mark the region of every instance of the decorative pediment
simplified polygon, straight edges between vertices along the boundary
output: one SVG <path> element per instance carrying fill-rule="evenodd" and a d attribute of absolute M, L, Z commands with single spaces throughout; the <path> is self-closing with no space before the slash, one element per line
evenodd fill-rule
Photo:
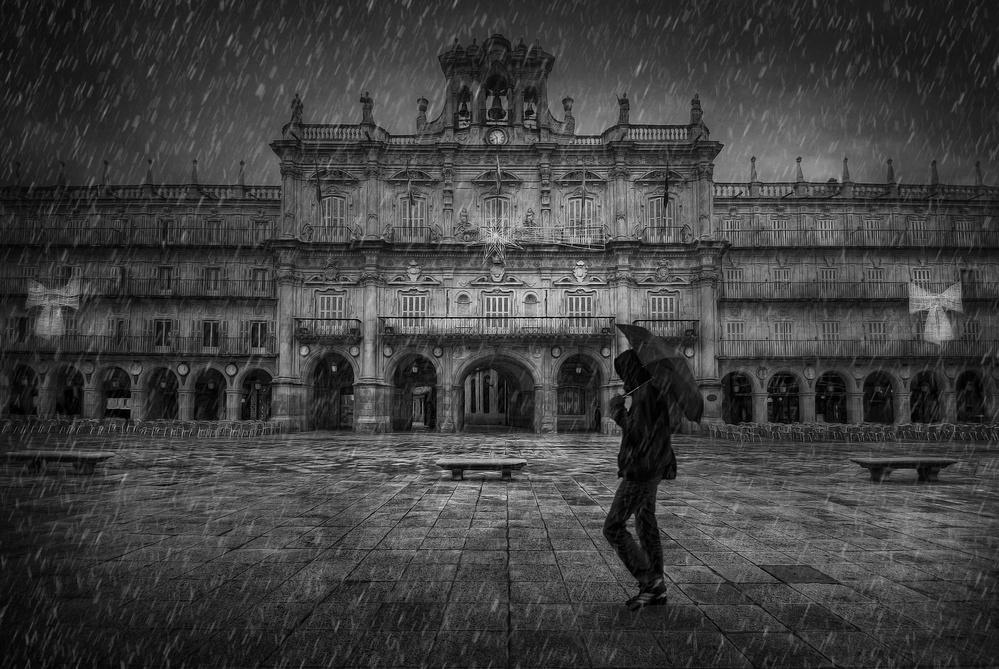
<path fill-rule="evenodd" d="M 495 169 L 483 172 L 471 180 L 473 184 L 480 185 L 495 185 L 497 178 Z M 515 175 L 506 171 L 500 170 L 500 179 L 503 184 L 509 184 L 518 185 L 523 183 L 521 179 Z"/>
<path fill-rule="evenodd" d="M 425 171 L 411 168 L 401 170 L 386 179 L 387 181 L 395 183 L 409 183 L 436 184 L 437 180 Z"/>
<path fill-rule="evenodd" d="M 499 286 L 522 287 L 528 286 L 523 281 L 515 277 L 504 272 L 502 275 L 495 279 L 493 275 L 486 275 L 478 277 L 469 282 L 468 286 L 475 287 L 494 287 Z"/>
<path fill-rule="evenodd" d="M 566 287 L 570 286 L 575 287 L 582 285 L 590 286 L 591 285 L 605 285 L 607 284 L 606 280 L 601 277 L 587 275 L 580 280 L 575 277 L 563 277 L 553 282 L 553 285 L 561 287 Z"/>
<path fill-rule="evenodd" d="M 309 179 L 314 181 L 317 177 L 321 180 L 326 181 L 333 181 L 350 183 L 354 183 L 359 180 L 349 173 L 343 170 L 327 168 L 321 168 L 313 172 Z"/>
<path fill-rule="evenodd" d="M 667 170 L 654 170 L 646 173 L 634 181 L 637 183 L 663 183 L 667 177 Z M 681 182 L 686 180 L 684 176 L 674 170 L 669 170 L 668 173 L 669 182 L 674 183 Z"/>
<path fill-rule="evenodd" d="M 556 183 L 564 185 L 568 184 L 583 183 L 584 170 L 579 169 L 571 171 L 556 179 Z M 589 184 L 602 184 L 606 180 L 597 174 L 589 170 L 585 170 L 585 181 Z"/>

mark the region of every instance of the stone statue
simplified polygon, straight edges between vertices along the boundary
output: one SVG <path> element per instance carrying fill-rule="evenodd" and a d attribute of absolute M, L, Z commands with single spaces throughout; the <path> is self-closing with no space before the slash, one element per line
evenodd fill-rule
<path fill-rule="evenodd" d="M 362 117 L 361 124 L 374 124 L 372 111 L 373 109 L 373 101 L 368 92 L 367 91 L 359 98 L 362 106 Z"/>
<path fill-rule="evenodd" d="M 525 228 L 532 228 L 536 227 L 535 219 L 535 215 L 532 209 L 529 208 L 526 213 L 524 225 Z"/>
<path fill-rule="evenodd" d="M 292 111 L 292 117 L 291 121 L 293 125 L 298 125 L 302 124 L 302 118 L 304 106 L 298 93 L 296 93 L 291 105 Z"/>
<path fill-rule="evenodd" d="M 624 93 L 618 100 L 620 107 L 618 123 L 620 125 L 625 125 L 629 124 L 630 103 L 627 97 L 627 93 Z"/>

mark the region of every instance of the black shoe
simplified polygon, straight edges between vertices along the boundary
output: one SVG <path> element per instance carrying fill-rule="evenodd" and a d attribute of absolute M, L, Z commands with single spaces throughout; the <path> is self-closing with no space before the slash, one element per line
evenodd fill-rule
<path fill-rule="evenodd" d="M 667 602 L 667 596 L 666 585 L 662 579 L 658 579 L 651 584 L 641 587 L 637 596 L 627 600 L 626 605 L 630 611 L 636 611 L 648 606 L 654 606 L 665 605 Z"/>

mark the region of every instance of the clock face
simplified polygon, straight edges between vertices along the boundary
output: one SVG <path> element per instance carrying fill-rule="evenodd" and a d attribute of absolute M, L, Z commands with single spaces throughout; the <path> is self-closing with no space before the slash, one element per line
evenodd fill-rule
<path fill-rule="evenodd" d="M 487 138 L 488 143 L 492 145 L 502 145 L 506 143 L 507 139 L 506 134 L 502 130 L 498 129 L 493 129 L 488 133 Z"/>

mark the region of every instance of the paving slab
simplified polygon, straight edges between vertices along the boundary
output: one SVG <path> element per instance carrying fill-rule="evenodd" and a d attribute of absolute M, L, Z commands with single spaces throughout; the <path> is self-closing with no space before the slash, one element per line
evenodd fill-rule
<path fill-rule="evenodd" d="M 680 435 L 675 439 L 680 475 L 660 488 L 658 503 L 669 604 L 632 614 L 623 604 L 637 587 L 602 537 L 602 522 L 616 491 L 616 439 L 597 435 L 469 434 L 360 435 L 343 431 L 289 435 L 205 440 L 147 435 L 0 435 L 0 453 L 24 448 L 74 448 L 116 453 L 91 475 L 63 469 L 34 473 L 0 465 L 0 642 L 8 665 L 363 666 L 603 667 L 624 666 L 745 667 L 994 666 L 999 650 L 999 450 L 996 443 L 739 443 Z M 957 459 L 944 481 L 919 483 L 915 472 L 900 471 L 877 485 L 849 459 L 899 453 Z M 435 462 L 453 456 L 524 458 L 529 463 L 512 482 L 474 472 L 455 482 Z"/>

